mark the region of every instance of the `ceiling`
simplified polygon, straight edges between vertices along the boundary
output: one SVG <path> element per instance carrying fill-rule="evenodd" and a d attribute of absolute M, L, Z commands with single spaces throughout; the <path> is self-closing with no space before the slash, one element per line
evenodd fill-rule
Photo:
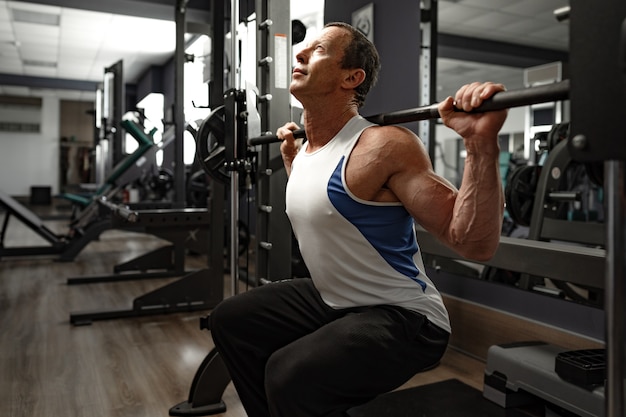
<path fill-rule="evenodd" d="M 27 2 L 0 0 L 0 94 L 26 96 L 48 94 L 67 99 L 94 100 L 95 93 L 84 87 L 102 80 L 104 69 L 121 59 L 124 63 L 124 77 L 127 82 L 134 82 L 149 66 L 162 64 L 172 56 L 175 48 L 175 32 L 173 0 L 72 0 Z M 523 67 L 513 59 L 524 54 L 532 65 L 534 56 L 546 60 L 568 50 L 568 24 L 556 21 L 553 11 L 569 4 L 567 0 L 438 0 L 439 13 L 438 28 L 440 33 L 450 36 L 440 40 L 437 81 L 438 87 L 437 97 L 441 98 L 469 80 L 491 80 L 505 83 L 509 89 L 522 87 Z M 472 55 L 464 57 L 460 51 L 472 49 L 462 45 L 468 39 L 492 42 L 480 45 L 474 40 L 469 46 L 483 48 L 492 57 L 476 63 Z M 115 13 L 115 10 L 124 10 L 125 15 Z M 518 52 L 514 45 L 524 48 Z"/>
<path fill-rule="evenodd" d="M 174 0 L 58 0 L 14 1 L 0 0 L 0 94 L 23 96 L 53 95 L 65 99 L 92 100 L 96 97 L 94 84 L 103 80 L 104 69 L 123 59 L 124 80 L 134 83 L 150 65 L 161 65 L 173 56 L 175 45 Z M 187 17 L 196 21 L 208 21 L 209 15 L 206 9 L 209 2 L 202 0 L 190 0 L 188 4 Z"/>
<path fill-rule="evenodd" d="M 471 53 L 463 60 L 440 57 L 444 55 L 441 45 L 437 67 L 438 100 L 452 94 L 460 86 L 470 81 L 485 81 L 490 80 L 504 83 L 508 89 L 523 88 L 523 65 L 515 62 L 516 66 L 504 65 L 507 61 L 512 61 L 516 54 L 525 54 L 545 57 L 546 62 L 552 62 L 550 57 L 566 59 L 569 41 L 569 27 L 567 22 L 559 22 L 554 16 L 554 11 L 569 5 L 569 0 L 453 0 L 449 1 L 439 0 L 438 5 L 438 31 L 442 33 L 497 42 L 502 44 L 488 44 L 488 48 L 498 49 L 500 54 L 505 55 L 508 48 L 512 54 L 499 60 L 500 64 L 488 64 L 472 61 Z M 522 45 L 522 50 L 513 50 L 512 45 Z"/>

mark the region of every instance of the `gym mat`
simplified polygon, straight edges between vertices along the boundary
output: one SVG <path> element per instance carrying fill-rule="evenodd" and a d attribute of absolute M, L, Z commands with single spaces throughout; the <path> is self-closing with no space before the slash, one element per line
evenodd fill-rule
<path fill-rule="evenodd" d="M 379 397 L 364 405 L 351 409 L 348 413 L 350 417 L 485 417 L 527 417 L 532 415 L 517 409 L 505 409 L 483 397 L 482 392 L 455 379 L 451 379 L 427 385 L 390 392 Z"/>

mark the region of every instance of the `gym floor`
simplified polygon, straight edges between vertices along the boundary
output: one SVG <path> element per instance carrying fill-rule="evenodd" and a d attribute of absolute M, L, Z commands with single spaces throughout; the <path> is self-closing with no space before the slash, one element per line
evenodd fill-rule
<path fill-rule="evenodd" d="M 99 240 L 89 244 L 74 262 L 62 263 L 46 259 L 29 258 L 0 260 L 0 389 L 0 415 L 8 417 L 127 417 L 167 416 L 169 408 L 182 401 L 187 400 L 192 379 L 201 362 L 213 346 L 210 334 L 199 329 L 199 319 L 209 312 L 185 313 L 101 321 L 85 326 L 72 326 L 68 316 L 73 312 L 130 308 L 133 299 L 174 279 L 159 279 L 67 286 L 67 277 L 109 274 L 115 264 L 132 258 L 164 244 L 160 239 L 150 236 L 120 231 L 106 231 Z M 449 348 L 439 368 L 417 375 L 403 387 L 409 387 L 455 378 L 478 389 L 482 389 L 484 362 Z M 12 221 L 5 239 L 6 246 L 43 244 L 39 238 L 17 221 Z M 222 397 L 228 408 L 223 417 L 246 417 L 231 383 Z M 187 268 L 201 268 L 208 262 L 204 256 L 189 256 L 187 262 Z M 58 233 L 64 233 L 68 220 L 49 220 L 45 224 Z M 32 207 L 41 217 L 50 213 L 46 207 Z M 229 296 L 230 286 L 229 276 L 225 276 L 225 296 Z"/>

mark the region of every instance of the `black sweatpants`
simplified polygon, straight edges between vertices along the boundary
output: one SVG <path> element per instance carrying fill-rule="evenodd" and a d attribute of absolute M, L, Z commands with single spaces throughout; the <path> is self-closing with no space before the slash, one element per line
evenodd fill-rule
<path fill-rule="evenodd" d="M 437 363 L 446 349 L 449 334 L 430 323 L 423 315 L 399 307 L 389 306 L 363 307 L 337 310 L 329 307 L 322 301 L 310 278 L 300 278 L 265 285 L 224 300 L 211 312 L 210 321 L 213 340 L 229 371 L 236 390 L 249 417 L 302 417 L 345 416 L 348 409 L 366 402 L 401 385 L 418 372 Z"/>

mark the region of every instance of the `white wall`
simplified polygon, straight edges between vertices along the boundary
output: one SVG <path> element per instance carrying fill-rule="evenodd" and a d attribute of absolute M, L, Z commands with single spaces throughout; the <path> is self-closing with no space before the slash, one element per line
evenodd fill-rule
<path fill-rule="evenodd" d="M 30 186 L 51 186 L 53 195 L 58 192 L 59 176 L 59 143 L 60 99 L 53 97 L 42 97 L 42 110 L 41 131 L 37 133 L 20 133 L 0 132 L 0 190 L 12 196 L 30 196 Z"/>

